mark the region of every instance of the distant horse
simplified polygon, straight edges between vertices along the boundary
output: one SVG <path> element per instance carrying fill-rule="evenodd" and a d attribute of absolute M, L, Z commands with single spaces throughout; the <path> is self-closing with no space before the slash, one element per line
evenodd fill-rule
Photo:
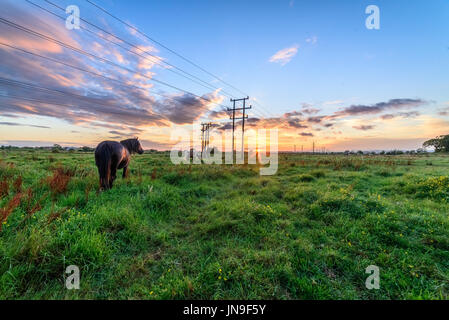
<path fill-rule="evenodd" d="M 133 139 L 128 139 L 120 142 L 106 141 L 101 142 L 97 147 L 95 151 L 95 159 L 100 178 L 100 189 L 106 190 L 112 188 L 114 180 L 116 179 L 116 175 L 117 169 L 123 169 L 123 178 L 127 178 L 127 172 L 131 157 L 132 154 L 137 153 L 141 155 L 144 151 L 137 137 Z"/>

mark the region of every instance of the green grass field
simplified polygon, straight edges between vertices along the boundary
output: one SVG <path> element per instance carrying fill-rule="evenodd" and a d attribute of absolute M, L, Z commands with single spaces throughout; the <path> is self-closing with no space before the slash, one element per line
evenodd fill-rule
<path fill-rule="evenodd" d="M 167 153 L 148 153 L 132 158 L 129 180 L 118 178 L 112 190 L 98 194 L 98 179 L 93 154 L 79 153 L 17 150 L 0 152 L 0 200 L 2 227 L 0 234 L 0 299 L 449 299 L 449 157 L 445 155 L 362 156 L 281 154 L 278 175 L 261 177 L 257 166 L 201 165 L 172 166 Z M 64 269 L 70 265 L 78 265 L 81 272 L 81 289 L 66 290 Z M 380 268 L 380 290 L 367 290 L 365 268 L 373 264 Z"/>

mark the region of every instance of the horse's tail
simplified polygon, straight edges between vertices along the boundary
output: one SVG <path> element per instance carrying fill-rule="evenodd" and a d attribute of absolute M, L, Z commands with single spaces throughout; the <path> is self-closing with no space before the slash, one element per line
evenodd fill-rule
<path fill-rule="evenodd" d="M 106 189 L 105 190 L 110 188 L 110 182 L 111 166 L 112 154 L 110 149 L 108 146 L 104 145 L 96 150 L 95 155 L 96 165 L 97 165 L 100 177 L 100 188 Z"/>

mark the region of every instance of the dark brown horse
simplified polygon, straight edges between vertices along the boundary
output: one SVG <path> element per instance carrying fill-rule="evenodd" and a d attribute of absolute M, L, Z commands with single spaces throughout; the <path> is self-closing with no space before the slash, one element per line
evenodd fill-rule
<path fill-rule="evenodd" d="M 97 147 L 95 151 L 95 160 L 98 168 L 100 179 L 100 189 L 106 190 L 112 188 L 114 180 L 116 179 L 116 175 L 117 169 L 123 169 L 123 178 L 127 178 L 127 172 L 131 157 L 132 154 L 137 153 L 142 154 L 144 151 L 137 137 L 133 139 L 130 139 L 119 142 L 109 141 L 102 141 Z"/>

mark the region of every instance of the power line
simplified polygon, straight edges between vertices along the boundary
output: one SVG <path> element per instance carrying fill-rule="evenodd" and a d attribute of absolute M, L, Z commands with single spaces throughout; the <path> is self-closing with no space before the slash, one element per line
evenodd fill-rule
<path fill-rule="evenodd" d="M 220 89 L 220 93 L 224 95 L 230 97 L 234 97 L 222 89 L 213 86 L 199 78 L 193 75 L 174 65 L 162 60 L 158 57 L 142 49 L 138 46 L 102 28 L 87 20 L 80 18 L 80 20 L 113 37 L 124 43 L 149 56 L 155 58 L 155 60 L 153 60 L 129 49 L 116 42 L 115 42 L 100 34 L 96 33 L 89 29 L 84 27 L 81 24 L 80 28 L 90 33 L 92 38 L 96 36 L 121 48 L 129 52 L 162 66 L 161 62 L 168 66 L 176 69 L 204 83 L 204 87 L 214 90 Z M 50 14 L 55 16 L 64 21 L 65 21 L 65 18 L 35 3 L 29 0 L 25 0 L 29 3 Z M 166 69 L 176 74 L 184 77 L 198 84 L 202 85 L 202 84 L 169 68 Z M 267 117 L 267 115 L 255 109 L 253 112 L 262 118 Z M 65 12 L 63 8 L 55 4 L 50 1 L 46 1 L 55 7 Z M 227 108 L 222 107 L 224 111 Z"/>
<path fill-rule="evenodd" d="M 158 45 L 172 53 L 192 65 L 206 73 L 214 78 L 219 81 L 236 90 L 245 96 L 249 96 L 249 95 L 236 87 L 210 72 L 200 66 L 189 59 L 173 50 L 168 47 L 155 39 L 147 35 L 147 34 L 123 20 L 97 4 L 90 0 L 85 1 L 89 3 L 100 10 L 116 20 L 137 32 L 152 42 Z M 269 111 L 259 103 L 257 104 L 263 109 L 270 115 Z M 46 2 L 51 3 L 49 0 L 45 0 Z"/>
<path fill-rule="evenodd" d="M 93 98 L 57 89 L 54 89 L 33 84 L 21 81 L 5 78 L 0 77 L 0 83 L 5 84 L 10 86 L 19 87 L 23 89 L 33 90 L 48 93 L 55 93 L 59 94 L 63 96 L 68 96 L 81 99 L 88 103 L 95 103 L 95 105 L 99 105 L 107 107 L 111 107 L 111 105 L 105 104 L 100 101 L 92 101 Z"/>
<path fill-rule="evenodd" d="M 55 43 L 64 47 L 71 50 L 90 57 L 101 61 L 111 65 L 125 70 L 131 73 L 134 73 L 146 78 L 151 81 L 167 86 L 171 88 L 191 95 L 209 102 L 214 103 L 210 100 L 190 92 L 154 78 L 149 77 L 146 75 L 115 63 L 107 59 L 100 57 L 81 49 L 75 47 L 58 40 L 22 26 L 8 20 L 0 17 L 0 22 L 1 22 L 15 28 L 46 40 Z"/>
<path fill-rule="evenodd" d="M 117 82 L 127 87 L 134 88 L 146 91 L 147 89 L 142 87 L 126 83 L 126 82 L 96 73 L 92 71 L 88 70 L 75 66 L 69 64 L 59 60 L 38 54 L 4 43 L 0 42 L 0 45 L 2 45 L 18 51 L 42 58 L 51 61 L 77 70 L 83 72 L 88 73 L 95 76 L 103 78 L 107 80 Z M 167 96 L 156 92 L 152 92 L 152 93 L 177 102 L 191 104 L 189 105 L 194 105 L 194 103 L 184 102 L 186 101 L 180 101 L 176 98 Z"/>
<path fill-rule="evenodd" d="M 44 104 L 48 104 L 66 107 L 74 107 L 74 105 L 63 104 L 58 102 L 46 101 L 45 101 L 38 99 L 24 97 L 20 96 L 13 95 L 7 94 L 9 95 L 1 95 L 0 93 L 0 97 L 17 99 L 22 100 L 33 102 L 41 103 Z"/>
<path fill-rule="evenodd" d="M 125 25 L 134 30 L 152 42 L 158 45 L 172 53 L 185 61 L 199 69 L 228 86 L 233 88 L 238 91 L 242 93 L 239 89 L 228 83 L 223 80 L 217 76 L 203 68 L 189 59 L 169 48 L 160 42 L 149 36 L 135 27 L 131 25 L 125 21 L 114 15 L 107 10 L 101 7 L 92 1 L 86 0 L 89 3 L 108 15 L 113 18 Z M 49 0 L 44 0 L 47 1 Z"/>
<path fill-rule="evenodd" d="M 115 67 L 117 67 L 127 71 L 131 73 L 137 74 L 149 80 L 166 86 L 171 88 L 185 93 L 214 104 L 221 105 L 218 103 L 214 102 L 209 99 L 203 97 L 165 82 L 154 78 L 149 77 L 141 72 L 133 71 L 133 70 L 115 63 L 107 59 L 100 57 L 81 49 L 75 47 L 58 40 L 22 26 L 8 20 L 0 17 L 0 22 L 20 30 L 36 36 L 51 42 L 55 43 L 64 47 L 71 50 L 106 63 Z"/>
<path fill-rule="evenodd" d="M 118 40 L 143 53 L 155 59 L 154 60 L 144 56 L 127 48 L 116 42 L 115 42 L 100 34 L 96 33 L 89 29 L 84 27 L 81 24 L 80 28 L 88 32 L 94 36 L 96 36 L 125 50 L 142 58 L 157 64 L 163 67 L 168 66 L 167 70 L 173 73 L 183 77 L 206 88 L 214 90 L 219 90 L 220 88 L 214 86 L 207 82 L 184 70 L 170 63 L 163 60 L 147 51 L 144 50 L 138 46 L 102 28 L 95 24 L 80 17 L 80 20 L 113 37 Z M 57 17 L 64 21 L 65 21 L 65 18 L 29 0 L 25 0 L 29 3 L 39 8 L 44 11 Z M 65 9 L 50 1 L 47 1 L 48 3 L 61 10 L 65 12 Z M 230 97 L 233 96 L 221 89 L 222 94 L 226 96 Z M 183 74 L 171 69 L 172 68 L 178 70 L 183 73 Z"/>
<path fill-rule="evenodd" d="M 179 56 L 181 56 L 172 50 L 144 34 L 140 31 L 131 25 L 111 14 L 105 9 L 100 7 L 94 3 L 87 1 L 120 22 L 126 25 L 147 38 L 153 42 L 157 44 Z M 156 57 L 156 59 L 161 60 L 155 56 L 150 53 L 143 50 L 137 46 L 96 25 L 80 17 L 80 20 L 117 39 L 151 56 Z M 210 86 L 211 86 L 208 82 L 204 81 L 197 77 L 167 62 L 163 61 L 163 62 L 172 67 L 177 69 L 184 73 L 189 75 Z M 193 65 L 211 75 L 216 79 L 229 86 L 232 87 L 238 91 L 243 92 L 238 89 L 227 83 L 218 77 L 212 74 L 200 67 L 193 63 Z M 256 112 L 263 118 L 267 117 L 271 117 L 270 112 L 268 111 L 259 104 L 265 112 Z M 52 2 L 48 0 L 43 0 L 46 2 L 64 12 L 65 12 L 65 9 Z M 62 18 L 50 11 L 40 6 L 35 4 L 28 0 L 26 1 L 60 18 Z M 232 94 L 228 94 L 226 91 L 222 90 L 225 95 L 229 97 L 233 96 Z M 115 43 L 110 41 L 110 39 L 105 39 L 108 41 L 115 44 Z M 93 32 L 88 29 L 80 27 L 91 32 Z M 220 88 L 215 87 L 215 90 Z M 190 60 L 188 62 L 192 64 Z"/>

